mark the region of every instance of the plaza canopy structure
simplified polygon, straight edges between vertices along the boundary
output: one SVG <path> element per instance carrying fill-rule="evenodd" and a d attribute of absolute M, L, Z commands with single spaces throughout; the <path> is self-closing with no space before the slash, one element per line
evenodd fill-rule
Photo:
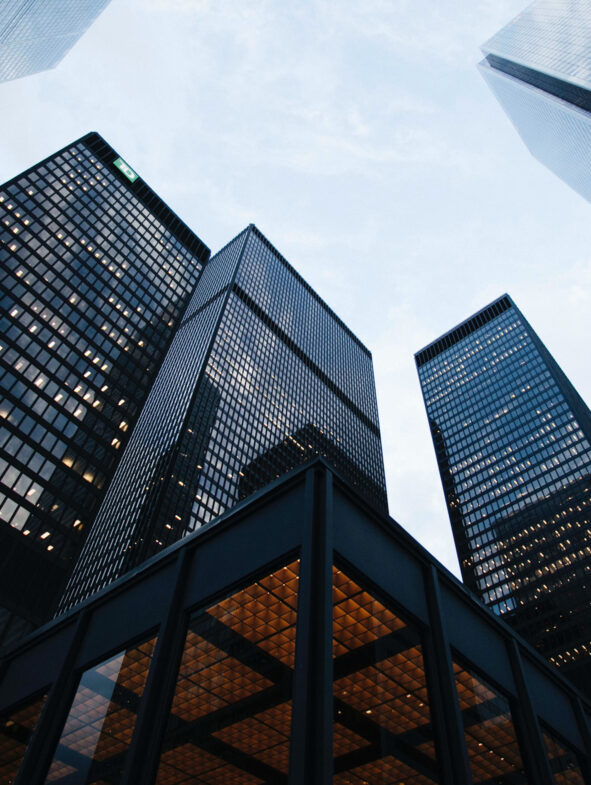
<path fill-rule="evenodd" d="M 32 783 L 146 785 L 258 783 L 360 785 L 367 783 L 467 785 L 481 783 L 547 785 L 589 783 L 591 705 L 557 672 L 480 603 L 393 520 L 370 508 L 320 458 L 280 479 L 27 638 L 2 666 L 0 688 L 0 785 Z"/>

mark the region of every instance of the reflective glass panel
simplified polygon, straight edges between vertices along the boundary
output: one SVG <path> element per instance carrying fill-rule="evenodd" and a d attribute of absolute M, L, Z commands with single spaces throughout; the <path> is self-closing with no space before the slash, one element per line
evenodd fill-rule
<path fill-rule="evenodd" d="M 527 782 L 509 705 L 508 699 L 482 678 L 454 663 L 455 677 L 473 783 L 497 783 L 501 785 L 516 785 Z"/>
<path fill-rule="evenodd" d="M 36 724 L 47 695 L 42 695 L 28 702 L 0 720 L 0 785 L 9 785 L 13 783 L 22 761 L 29 741 Z"/>
<path fill-rule="evenodd" d="M 292 675 L 294 663 L 299 560 L 280 568 L 204 610 L 197 612 L 190 620 L 156 780 L 157 785 L 176 785 L 182 783 L 206 783 L 210 785 L 253 785 L 264 782 L 284 782 L 289 768 Z"/>
<path fill-rule="evenodd" d="M 333 619 L 334 695 L 335 718 L 334 729 L 334 785 L 425 785 L 439 782 L 431 722 L 422 647 L 419 633 L 373 595 L 339 569 L 333 568 Z"/>
<path fill-rule="evenodd" d="M 550 762 L 550 766 L 553 774 L 553 778 L 556 785 L 584 785 L 585 781 L 578 761 L 575 753 L 547 729 L 543 729 L 542 734 Z"/>
<path fill-rule="evenodd" d="M 73 785 L 102 784 L 106 782 L 116 785 L 120 780 L 156 642 L 156 637 L 120 653 L 83 673 L 47 777 L 46 782 Z"/>

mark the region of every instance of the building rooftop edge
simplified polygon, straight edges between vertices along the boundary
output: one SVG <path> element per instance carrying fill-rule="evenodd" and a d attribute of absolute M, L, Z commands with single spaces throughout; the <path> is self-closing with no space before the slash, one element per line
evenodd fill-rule
<path fill-rule="evenodd" d="M 253 231 L 260 240 L 270 248 L 288 269 L 304 287 L 326 310 L 330 315 L 344 330 L 364 352 L 372 360 L 372 355 L 371 351 L 355 334 L 316 291 L 311 286 L 267 237 L 263 233 L 254 223 L 250 223 L 247 228 Z"/>
<path fill-rule="evenodd" d="M 414 353 L 414 357 L 416 358 L 424 352 L 435 347 L 435 345 L 452 335 L 456 331 L 464 327 L 470 322 L 483 314 L 486 310 L 499 303 L 506 298 L 510 303 L 512 307 L 516 307 L 514 302 L 509 294 L 504 293 L 465 319 L 460 322 L 450 329 Z"/>
<path fill-rule="evenodd" d="M 122 184 L 128 186 L 130 191 L 149 209 L 153 211 L 166 227 L 174 233 L 183 244 L 202 261 L 206 261 L 210 255 L 210 249 L 203 241 L 135 171 L 137 178 L 132 184 L 116 170 L 112 170 Z M 92 131 L 70 142 L 0 185 L 0 189 L 8 187 L 40 166 L 49 162 L 56 156 L 66 152 L 74 145 L 81 143 L 89 146 L 97 156 L 103 158 L 103 164 L 107 162 L 104 157 L 107 150 L 115 157 L 107 163 L 111 165 L 119 157 L 119 153 L 96 131 Z"/>

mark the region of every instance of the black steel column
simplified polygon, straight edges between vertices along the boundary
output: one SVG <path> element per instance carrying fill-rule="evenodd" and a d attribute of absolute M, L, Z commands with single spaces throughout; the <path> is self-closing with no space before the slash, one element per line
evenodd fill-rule
<path fill-rule="evenodd" d="M 333 774 L 332 735 L 333 731 L 333 716 L 332 605 L 333 519 L 332 472 L 322 467 L 314 467 L 306 473 L 306 496 L 300 569 L 295 666 L 293 685 L 293 706 L 289 785 L 331 785 Z"/>
<path fill-rule="evenodd" d="M 440 742 L 437 746 L 445 785 L 472 785 L 472 779 L 465 742 L 464 731 L 456 689 L 449 641 L 442 611 L 439 582 L 437 571 L 433 565 L 429 565 L 426 572 L 425 589 L 428 607 L 430 627 L 427 651 L 429 655 L 431 681 L 435 688 L 432 692 L 432 707 Z"/>
<path fill-rule="evenodd" d="M 6 673 L 8 668 L 9 660 L 7 656 L 4 657 L 4 658 L 0 660 L 0 684 L 2 684 Z"/>
<path fill-rule="evenodd" d="M 126 760 L 120 785 L 133 785 L 152 783 L 159 763 L 161 739 L 169 714 L 165 709 L 169 703 L 168 699 L 176 683 L 177 668 L 174 664 L 179 662 L 184 642 L 185 620 L 182 611 L 186 582 L 193 553 L 186 546 L 177 552 L 176 573 L 167 610 L 160 629 L 152 663 L 141 701 L 133 737 Z"/>
<path fill-rule="evenodd" d="M 508 642 L 507 647 L 517 693 L 517 700 L 514 711 L 519 721 L 519 730 L 525 743 L 524 760 L 529 781 L 534 782 L 538 785 L 554 785 L 554 779 L 551 771 L 547 753 L 542 737 L 538 719 L 532 705 L 531 698 L 527 684 L 520 651 L 516 639 L 512 638 Z"/>
<path fill-rule="evenodd" d="M 579 731 L 584 744 L 586 756 L 582 762 L 583 773 L 587 782 L 591 782 L 591 729 L 581 701 L 578 697 L 574 697 L 572 702 Z"/>
<path fill-rule="evenodd" d="M 65 655 L 58 677 L 52 685 L 33 734 L 30 740 L 14 785 L 30 785 L 44 782 L 50 764 L 70 708 L 79 680 L 79 674 L 75 669 L 78 653 L 86 632 L 91 614 L 87 609 L 83 609 L 78 616 L 72 640 Z"/>

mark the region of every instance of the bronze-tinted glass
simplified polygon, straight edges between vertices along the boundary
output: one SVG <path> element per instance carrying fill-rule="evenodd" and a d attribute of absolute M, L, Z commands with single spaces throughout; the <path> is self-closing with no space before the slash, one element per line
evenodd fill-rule
<path fill-rule="evenodd" d="M 334 694 L 335 719 L 334 728 L 334 785 L 425 785 L 439 782 L 420 634 L 379 600 L 337 568 L 333 571 L 333 618 Z"/>
<path fill-rule="evenodd" d="M 14 781 L 25 753 L 28 743 L 36 724 L 45 700 L 46 693 L 21 706 L 9 715 L 0 719 L 0 785 L 11 785 Z"/>
<path fill-rule="evenodd" d="M 578 761 L 574 752 L 569 748 L 547 729 L 543 729 L 542 734 L 550 762 L 550 766 L 553 774 L 553 778 L 556 785 L 584 785 L 585 781 Z"/>
<path fill-rule="evenodd" d="M 299 564 L 296 560 L 192 616 L 189 624 L 156 780 L 157 785 L 179 785 L 199 782 L 208 785 L 254 785 L 265 782 L 283 782 L 288 772 L 292 681 L 294 661 Z"/>
<path fill-rule="evenodd" d="M 101 785 L 105 782 L 115 785 L 119 783 L 126 755 L 131 739 L 139 707 L 157 638 L 152 639 L 120 653 L 83 673 L 46 780 L 47 783 L 69 785 Z"/>
<path fill-rule="evenodd" d="M 480 677 L 454 663 L 456 685 L 465 734 L 465 738 L 474 785 L 481 783 L 497 783 L 501 785 L 516 785 L 527 782 L 509 705 L 508 699 Z"/>

